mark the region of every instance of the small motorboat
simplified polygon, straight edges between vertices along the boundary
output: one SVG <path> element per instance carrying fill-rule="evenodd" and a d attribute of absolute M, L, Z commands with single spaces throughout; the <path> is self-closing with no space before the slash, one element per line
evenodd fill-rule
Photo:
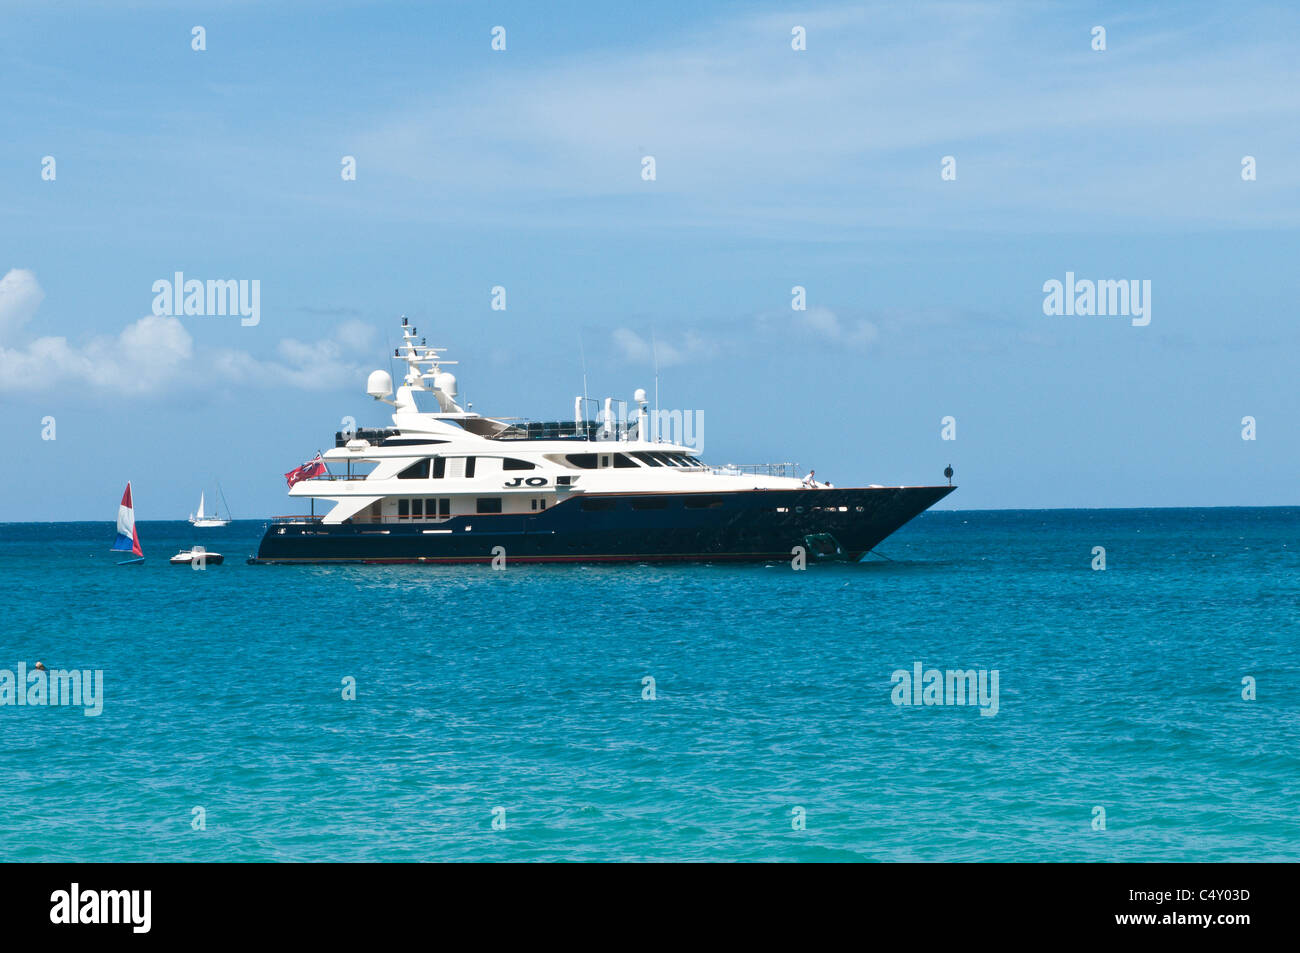
<path fill-rule="evenodd" d="M 168 560 L 173 565 L 190 565 L 201 569 L 207 565 L 221 565 L 224 560 L 223 554 L 208 551 L 199 545 L 188 550 L 182 550 Z"/>

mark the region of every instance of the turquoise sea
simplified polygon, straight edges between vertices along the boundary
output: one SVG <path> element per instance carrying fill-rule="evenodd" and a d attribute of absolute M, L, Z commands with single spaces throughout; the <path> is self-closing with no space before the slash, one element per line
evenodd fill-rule
<path fill-rule="evenodd" d="M 928 512 L 895 535 L 862 565 L 766 566 L 248 567 L 262 523 L 199 531 L 184 523 L 140 522 L 145 565 L 116 567 L 112 523 L 0 524 L 0 671 L 41 660 L 48 668 L 103 670 L 103 713 L 93 718 L 74 707 L 0 706 L 0 860 L 923 860 L 1300 860 L 1300 508 Z M 892 672 L 923 668 L 999 671 L 998 713 L 988 717 L 972 706 L 895 706 Z M 202 571 L 167 565 L 167 556 L 196 542 L 226 554 L 227 564 Z M 1093 570 L 1093 547 L 1105 547 L 1106 570 Z M 1254 678 L 1256 698 L 1242 699 L 1244 678 Z M 356 700 L 342 698 L 347 677 L 355 679 Z"/>

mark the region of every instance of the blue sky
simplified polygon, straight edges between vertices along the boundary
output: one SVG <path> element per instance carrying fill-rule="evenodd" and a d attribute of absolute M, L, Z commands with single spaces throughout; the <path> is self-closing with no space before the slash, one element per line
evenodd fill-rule
<path fill-rule="evenodd" d="M 5 4 L 0 21 L 0 404 L 7 424 L 0 520 L 111 519 L 124 480 L 134 479 L 141 519 L 184 517 L 204 484 L 220 479 L 237 517 L 286 512 L 282 473 L 329 444 L 344 415 L 375 426 L 388 418 L 363 392 L 367 371 L 383 366 L 402 312 L 460 361 L 461 392 L 484 414 L 568 417 L 586 359 L 590 392 L 624 397 L 654 382 L 646 341 L 658 341 L 662 406 L 705 412 L 704 456 L 715 463 L 796 460 L 839 485 L 933 483 L 951 461 L 961 486 L 944 508 L 1296 504 L 1300 459 L 1296 302 L 1300 295 L 1300 12 L 1285 5 L 937 3 L 785 7 L 751 3 L 613 4 L 145 4 Z M 153 282 L 179 271 L 193 278 L 260 280 L 261 322 L 252 328 L 226 316 L 152 317 Z M 1070 271 L 1082 278 L 1151 280 L 1151 324 L 1135 328 L 1125 316 L 1045 316 L 1043 283 Z M 792 286 L 807 288 L 807 311 L 791 310 Z M 490 309 L 492 286 L 507 288 L 507 310 Z M 341 179 L 342 156 L 356 156 L 356 181 Z M 956 441 L 941 440 L 941 418 L 956 417 Z M 192 26 L 206 28 L 206 51 L 191 50 Z M 793 26 L 806 27 L 807 50 L 791 50 Z M 1257 418 L 1257 440 L 1240 439 L 1245 415 Z M 506 51 L 490 49 L 495 25 L 506 27 Z M 1257 180 L 1242 181 L 1245 155 L 1256 157 Z M 1106 27 L 1106 51 L 1091 49 L 1095 25 Z M 641 179 L 644 155 L 655 156 L 656 180 Z M 44 417 L 56 418 L 56 440 L 41 440 Z M 56 179 L 42 180 L 42 157 L 55 157 Z M 947 155 L 956 157 L 956 180 L 939 176 Z"/>

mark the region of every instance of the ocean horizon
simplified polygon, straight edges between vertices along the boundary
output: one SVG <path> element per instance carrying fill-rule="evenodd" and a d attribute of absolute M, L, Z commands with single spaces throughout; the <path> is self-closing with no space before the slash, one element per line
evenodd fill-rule
<path fill-rule="evenodd" d="M 100 706 L 0 703 L 0 765 L 8 782 L 0 824 L 0 859 L 12 861 L 519 860 L 1249 861 L 1300 859 L 1297 797 L 1300 636 L 1300 507 L 928 511 L 903 527 L 860 564 L 742 565 L 250 566 L 263 520 L 199 531 L 182 521 L 139 521 L 145 564 L 118 567 L 111 522 L 0 523 L 0 595 L 5 606 L 0 674 L 26 668 L 102 673 Z M 960 703 L 901 684 L 930 671 L 974 674 L 983 694 Z M 226 556 L 201 572 L 166 559 L 196 543 Z"/>

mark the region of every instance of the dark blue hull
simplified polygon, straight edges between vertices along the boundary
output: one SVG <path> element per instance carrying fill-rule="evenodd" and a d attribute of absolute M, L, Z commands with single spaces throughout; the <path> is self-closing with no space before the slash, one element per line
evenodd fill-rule
<path fill-rule="evenodd" d="M 503 551 L 507 562 L 588 562 L 754 560 L 791 560 L 794 547 L 803 546 L 811 560 L 818 558 L 858 559 L 901 526 L 955 489 L 950 486 L 932 487 L 782 490 L 754 490 L 708 494 L 610 494 L 576 496 L 539 513 L 464 516 L 447 520 L 327 525 L 313 521 L 272 523 L 268 527 L 253 561 L 259 563 L 460 563 L 489 562 Z"/>

